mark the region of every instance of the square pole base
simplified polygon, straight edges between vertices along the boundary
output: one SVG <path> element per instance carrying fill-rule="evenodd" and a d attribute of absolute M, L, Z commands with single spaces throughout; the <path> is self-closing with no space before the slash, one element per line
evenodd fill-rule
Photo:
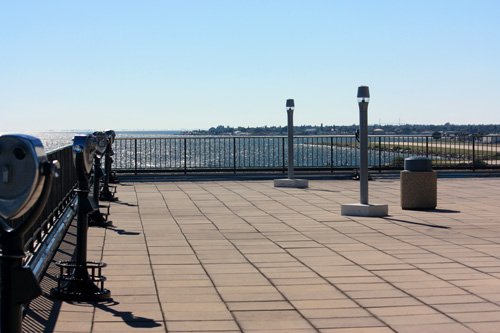
<path fill-rule="evenodd" d="M 354 203 L 356 204 L 347 204 L 341 205 L 341 216 L 352 216 L 373 217 L 383 217 L 388 216 L 388 205 L 384 204 L 371 204 L 365 205 L 367 204 Z"/>
<path fill-rule="evenodd" d="M 275 179 L 274 182 L 274 187 L 279 187 L 298 188 L 308 188 L 308 180 L 304 179 L 291 179 L 287 178 L 289 179 Z"/>

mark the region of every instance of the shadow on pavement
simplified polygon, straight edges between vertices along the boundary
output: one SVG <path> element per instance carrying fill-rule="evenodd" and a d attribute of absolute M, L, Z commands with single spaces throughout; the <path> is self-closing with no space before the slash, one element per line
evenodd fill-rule
<path fill-rule="evenodd" d="M 404 220 L 387 217 L 383 217 L 383 219 L 390 221 L 398 222 L 416 225 L 430 227 L 435 228 L 446 229 L 450 229 L 450 227 L 446 226 L 436 225 L 424 223 L 417 222 Z"/>

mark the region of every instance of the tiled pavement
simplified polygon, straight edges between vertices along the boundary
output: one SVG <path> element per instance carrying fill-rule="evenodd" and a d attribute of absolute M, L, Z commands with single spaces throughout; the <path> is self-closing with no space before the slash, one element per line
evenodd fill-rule
<path fill-rule="evenodd" d="M 114 301 L 96 305 L 60 303 L 42 297 L 35 302 L 25 321 L 25 332 L 286 332 L 365 333 L 412 332 L 500 332 L 500 178 L 438 179 L 438 211 L 404 211 L 399 208 L 399 181 L 380 179 L 369 183 L 371 202 L 388 203 L 390 218 L 364 218 L 339 216 L 341 203 L 358 202 L 359 183 L 345 180 L 310 181 L 310 189 L 273 188 L 272 181 L 168 182 L 120 184 L 117 189 L 120 201 L 111 204 L 110 210 L 115 229 L 90 228 L 89 257 L 108 263 L 104 271 Z M 54 285 L 50 270 L 44 282 L 44 289 Z"/>

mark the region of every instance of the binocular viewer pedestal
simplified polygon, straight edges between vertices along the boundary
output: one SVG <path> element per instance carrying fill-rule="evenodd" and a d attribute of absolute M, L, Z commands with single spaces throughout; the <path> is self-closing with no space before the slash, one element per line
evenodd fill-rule
<path fill-rule="evenodd" d="M 78 181 L 78 187 L 76 191 L 78 200 L 77 217 L 77 231 L 76 250 L 74 256 L 74 260 L 70 261 L 57 262 L 56 264 L 60 269 L 60 273 L 57 286 L 51 290 L 51 296 L 58 299 L 73 301 L 102 301 L 110 298 L 110 291 L 104 288 L 104 283 L 106 279 L 102 274 L 102 268 L 106 267 L 106 263 L 90 261 L 87 260 L 87 241 L 89 222 L 92 218 L 96 222 L 107 224 L 99 210 L 98 201 L 99 193 L 95 186 L 99 187 L 99 177 L 97 167 L 100 168 L 95 159 L 96 146 L 95 145 L 96 141 L 93 135 L 86 136 L 75 136 L 73 147 L 73 155 Z M 90 189 L 89 178 L 93 164 L 96 168 L 94 171 L 94 196 L 96 200 L 89 198 Z"/>
<path fill-rule="evenodd" d="M 90 197 L 82 198 L 83 205 L 87 205 L 91 207 L 87 208 L 89 217 L 88 222 L 88 226 L 107 227 L 112 225 L 111 221 L 107 221 L 107 217 L 105 217 L 105 214 L 101 213 L 100 210 L 99 202 L 102 194 L 100 184 L 102 179 L 105 175 L 101 167 L 101 159 L 96 155 L 94 158 L 93 188 L 91 199 Z"/>
<path fill-rule="evenodd" d="M 103 301 L 110 298 L 110 291 L 104 288 L 104 283 L 106 279 L 102 274 L 102 268 L 106 267 L 106 264 L 101 262 L 87 261 L 87 236 L 88 222 L 91 216 L 96 212 L 100 215 L 89 198 L 89 190 L 83 190 L 77 189 L 78 202 L 77 221 L 77 247 L 75 253 L 75 260 L 55 262 L 60 269 L 60 273 L 58 277 L 58 285 L 51 290 L 51 297 L 58 299 L 70 301 Z"/>
<path fill-rule="evenodd" d="M 115 184 L 119 182 L 114 175 L 111 168 L 113 161 L 112 157 L 114 154 L 112 147 L 113 139 L 114 141 L 114 136 L 111 136 L 111 138 L 108 142 L 108 145 L 104 157 L 104 171 L 103 184 L 99 199 L 105 201 L 115 201 L 119 199 L 115 197 L 115 193 L 110 191 L 109 184 Z"/>

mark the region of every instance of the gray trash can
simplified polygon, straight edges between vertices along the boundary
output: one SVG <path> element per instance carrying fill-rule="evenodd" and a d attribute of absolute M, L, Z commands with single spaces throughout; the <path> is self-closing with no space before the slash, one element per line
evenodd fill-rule
<path fill-rule="evenodd" d="M 430 159 L 423 157 L 411 157 L 404 160 L 404 169 L 400 174 L 401 198 L 401 205 L 402 209 L 415 210 L 428 210 L 435 209 L 437 205 L 437 173 L 432 170 L 432 162 Z"/>

